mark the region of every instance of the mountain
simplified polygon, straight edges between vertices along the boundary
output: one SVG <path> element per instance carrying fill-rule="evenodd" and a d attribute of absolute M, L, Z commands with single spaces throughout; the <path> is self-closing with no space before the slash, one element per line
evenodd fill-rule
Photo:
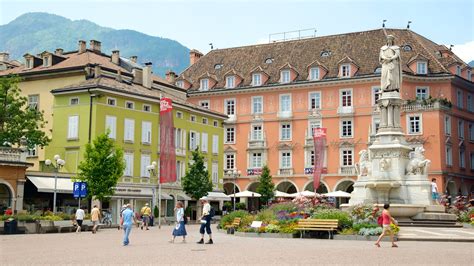
<path fill-rule="evenodd" d="M 52 14 L 39 12 L 23 14 L 7 24 L 0 26 L 0 51 L 4 51 L 9 52 L 12 59 L 17 59 L 22 60 L 23 54 L 27 53 L 36 54 L 45 51 L 53 51 L 57 48 L 62 48 L 66 51 L 77 50 L 78 40 L 89 40 L 94 39 L 102 42 L 102 51 L 108 54 L 113 50 L 118 49 L 122 57 L 138 56 L 139 63 L 149 62 L 153 63 L 153 72 L 163 76 L 165 72 L 170 68 L 178 74 L 189 65 L 189 49 L 175 40 L 147 35 L 133 30 L 118 30 L 101 26 L 87 20 L 71 20 L 64 17 Z"/>
<path fill-rule="evenodd" d="M 473 60 L 468 63 L 468 64 L 470 67 L 474 67 L 474 60 Z"/>

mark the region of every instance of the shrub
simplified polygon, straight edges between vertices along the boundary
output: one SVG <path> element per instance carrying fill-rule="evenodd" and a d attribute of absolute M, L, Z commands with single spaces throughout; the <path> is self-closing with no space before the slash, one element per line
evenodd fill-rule
<path fill-rule="evenodd" d="M 222 217 L 220 224 L 221 228 L 225 228 L 225 225 L 229 225 L 232 224 L 233 220 L 236 218 L 242 218 L 242 220 L 243 222 L 244 217 L 249 216 L 248 212 L 246 211 L 241 210 L 233 212 L 232 212 Z M 241 223 L 242 225 L 242 221 Z"/>
<path fill-rule="evenodd" d="M 355 222 L 352 226 L 352 228 L 355 232 L 359 232 L 361 228 L 375 228 L 380 226 L 378 224 L 368 223 L 361 223 L 355 224 Z"/>
<path fill-rule="evenodd" d="M 39 220 L 40 217 L 36 216 L 37 215 L 22 214 L 21 215 L 17 215 L 16 218 L 18 221 L 31 222 L 38 220 Z"/>
<path fill-rule="evenodd" d="M 371 205 L 355 205 L 349 209 L 350 215 L 354 224 L 377 224 L 377 217 L 381 215 L 381 211 L 376 207 L 375 208 Z"/>
<path fill-rule="evenodd" d="M 361 228 L 358 233 L 359 235 L 368 236 L 374 236 L 379 235 L 381 234 L 383 230 L 382 227 L 378 227 L 374 228 Z"/>
<path fill-rule="evenodd" d="M 280 231 L 280 226 L 272 224 L 268 224 L 265 228 L 265 232 L 268 233 L 279 233 Z"/>
<path fill-rule="evenodd" d="M 293 212 L 297 211 L 298 209 L 296 204 L 292 202 L 283 202 L 285 203 L 280 203 L 272 204 L 269 209 L 271 210 L 276 214 L 281 211 L 285 211 L 290 213 Z"/>
<path fill-rule="evenodd" d="M 63 220 L 60 216 L 52 215 L 47 215 L 49 216 L 44 216 L 40 217 L 39 221 L 40 220 L 56 221 L 60 221 Z"/>
<path fill-rule="evenodd" d="M 262 222 L 267 224 L 271 222 L 271 221 L 276 219 L 276 215 L 274 214 L 272 210 L 268 209 L 264 210 L 263 210 L 258 213 L 255 218 L 256 221 L 262 221 Z"/>
<path fill-rule="evenodd" d="M 344 235 L 353 235 L 357 233 L 353 228 L 344 228 L 343 230 L 339 232 L 339 234 Z"/>
<path fill-rule="evenodd" d="M 65 214 L 67 213 L 64 213 L 60 212 L 55 215 L 59 217 L 63 220 L 71 220 L 75 218 L 75 215 Z"/>
<path fill-rule="evenodd" d="M 240 203 L 236 203 L 236 210 L 246 210 L 246 204 L 242 202 L 238 202 Z"/>
<path fill-rule="evenodd" d="M 280 226 L 280 233 L 288 233 L 292 234 L 297 232 L 296 227 L 297 229 L 297 223 L 291 223 L 287 224 Z"/>
<path fill-rule="evenodd" d="M 348 228 L 352 226 L 352 221 L 348 213 L 337 209 L 325 209 L 317 212 L 312 215 L 312 218 L 319 219 L 337 219 L 339 222 L 339 226 L 342 228 Z"/>

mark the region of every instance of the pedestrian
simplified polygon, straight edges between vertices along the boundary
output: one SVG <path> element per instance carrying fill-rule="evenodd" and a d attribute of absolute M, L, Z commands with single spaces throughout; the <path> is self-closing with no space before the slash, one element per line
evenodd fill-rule
<path fill-rule="evenodd" d="M 124 204 L 121 209 L 119 214 L 120 220 L 118 228 L 118 230 L 120 230 L 122 226 L 121 227 L 122 221 L 122 215 L 123 211 L 128 207 L 126 206 L 128 205 Z"/>
<path fill-rule="evenodd" d="M 211 221 L 212 217 L 211 212 L 211 207 L 208 201 L 208 197 L 203 197 L 199 200 L 201 200 L 201 204 L 203 205 L 200 230 L 201 238 L 199 242 L 196 243 L 200 244 L 204 244 L 204 239 L 205 233 L 206 231 L 209 237 L 209 241 L 205 243 L 208 244 L 213 244 L 211 228 Z"/>
<path fill-rule="evenodd" d="M 131 204 L 127 204 L 125 209 L 122 213 L 121 226 L 123 227 L 124 233 L 123 242 L 123 246 L 127 246 L 129 243 L 129 236 L 132 229 L 132 224 L 137 222 L 134 213 L 131 208 Z"/>
<path fill-rule="evenodd" d="M 142 220 L 141 228 L 143 231 L 144 224 L 147 231 L 148 229 L 149 231 L 148 225 L 149 227 L 151 212 L 151 208 L 150 208 L 148 203 L 146 203 L 145 206 L 143 206 L 141 210 Z"/>
<path fill-rule="evenodd" d="M 81 206 L 76 210 L 75 217 L 75 218 L 77 225 L 76 233 L 80 233 L 81 231 L 82 224 L 85 216 L 85 213 Z"/>
<path fill-rule="evenodd" d="M 389 233 L 390 237 L 392 243 L 392 247 L 397 248 L 395 247 L 399 247 L 395 244 L 394 235 L 393 231 L 391 229 L 391 223 L 396 224 L 397 224 L 397 221 L 391 216 L 389 210 L 390 206 L 388 203 L 384 204 L 384 209 L 382 212 L 382 223 L 383 229 L 382 233 L 379 237 L 375 244 L 378 247 L 380 247 L 380 242 L 383 237 Z"/>
<path fill-rule="evenodd" d="M 176 223 L 175 227 L 172 232 L 173 238 L 168 242 L 173 243 L 177 235 L 178 236 L 182 236 L 183 238 L 182 242 L 184 243 L 187 241 L 185 240 L 187 233 L 185 227 L 186 222 L 185 221 L 184 206 L 182 202 L 178 201 L 176 204 L 175 210 L 176 216 Z"/>
<path fill-rule="evenodd" d="M 98 209 L 97 205 L 94 205 L 92 210 L 91 211 L 91 220 L 93 224 L 92 232 L 94 235 L 97 231 L 97 229 L 101 216 L 99 208 Z"/>
<path fill-rule="evenodd" d="M 434 202 L 434 203 L 439 204 L 438 200 L 439 198 L 438 188 L 436 183 L 436 179 L 434 178 L 432 178 L 431 182 L 431 186 L 432 198 Z"/>

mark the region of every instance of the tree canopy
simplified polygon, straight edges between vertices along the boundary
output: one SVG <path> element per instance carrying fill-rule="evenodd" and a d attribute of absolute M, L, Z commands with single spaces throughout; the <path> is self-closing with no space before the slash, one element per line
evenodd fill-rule
<path fill-rule="evenodd" d="M 262 170 L 262 172 L 258 179 L 257 193 L 261 194 L 260 200 L 264 203 L 267 204 L 274 196 L 275 185 L 274 184 L 272 180 L 272 176 L 270 174 L 270 169 L 265 165 Z"/>
<path fill-rule="evenodd" d="M 193 163 L 190 163 L 186 175 L 182 179 L 182 186 L 184 191 L 195 199 L 199 199 L 204 196 L 208 194 L 208 192 L 212 190 L 212 184 L 210 180 L 209 172 L 205 169 L 204 164 L 204 156 L 200 152 L 198 147 L 196 150 L 192 152 L 192 159 Z"/>

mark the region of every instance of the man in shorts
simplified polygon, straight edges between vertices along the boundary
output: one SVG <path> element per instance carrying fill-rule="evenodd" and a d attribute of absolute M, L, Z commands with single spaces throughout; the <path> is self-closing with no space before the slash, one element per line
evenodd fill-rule
<path fill-rule="evenodd" d="M 143 231 L 143 226 L 145 225 L 146 230 L 149 230 L 148 226 L 150 221 L 151 212 L 151 208 L 150 208 L 148 203 L 146 203 L 145 206 L 142 207 L 141 211 L 142 221 L 141 228 Z"/>
<path fill-rule="evenodd" d="M 434 177 L 431 181 L 431 185 L 432 199 L 435 202 L 433 203 L 439 204 L 438 200 L 439 198 L 438 188 L 437 187 L 436 180 Z"/>
<path fill-rule="evenodd" d="M 75 218 L 77 225 L 76 233 L 80 233 L 81 232 L 81 228 L 85 214 L 84 210 L 80 207 L 79 207 L 76 212 L 75 214 Z"/>
<path fill-rule="evenodd" d="M 91 211 L 91 220 L 93 225 L 92 232 L 94 235 L 97 231 L 97 228 L 101 217 L 99 207 L 98 209 L 97 205 L 94 205 L 92 210 Z"/>

